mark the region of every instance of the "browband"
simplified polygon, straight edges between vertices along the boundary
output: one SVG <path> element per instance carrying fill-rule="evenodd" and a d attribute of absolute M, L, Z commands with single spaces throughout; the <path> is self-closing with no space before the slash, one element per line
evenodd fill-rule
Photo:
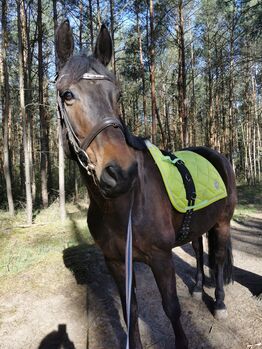
<path fill-rule="evenodd" d="M 84 73 L 81 78 L 81 79 L 92 80 L 110 80 L 108 76 L 104 75 L 97 74 L 85 73 Z"/>

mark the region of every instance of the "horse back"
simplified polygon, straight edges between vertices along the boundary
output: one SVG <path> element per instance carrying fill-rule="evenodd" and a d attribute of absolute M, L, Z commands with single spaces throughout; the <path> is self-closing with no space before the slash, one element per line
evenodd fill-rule
<path fill-rule="evenodd" d="M 233 168 L 230 162 L 225 156 L 213 149 L 212 149 L 205 147 L 200 146 L 198 147 L 190 147 L 185 149 L 185 150 L 189 150 L 194 152 L 202 156 L 206 159 L 216 168 L 225 184 L 227 190 L 228 196 L 234 204 L 235 206 L 237 199 L 236 190 L 235 175 L 233 169 Z"/>

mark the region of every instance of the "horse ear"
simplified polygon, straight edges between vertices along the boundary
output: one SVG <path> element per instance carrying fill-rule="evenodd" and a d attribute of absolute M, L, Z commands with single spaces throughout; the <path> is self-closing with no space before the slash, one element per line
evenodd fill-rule
<path fill-rule="evenodd" d="M 74 46 L 74 42 L 73 35 L 69 22 L 68 18 L 60 24 L 56 31 L 55 42 L 56 51 L 58 60 L 58 71 L 62 68 L 73 53 Z"/>
<path fill-rule="evenodd" d="M 103 65 L 107 66 L 109 63 L 111 59 L 112 55 L 112 41 L 109 32 L 107 28 L 103 23 L 102 25 L 96 43 L 95 49 L 94 51 L 94 55 Z"/>

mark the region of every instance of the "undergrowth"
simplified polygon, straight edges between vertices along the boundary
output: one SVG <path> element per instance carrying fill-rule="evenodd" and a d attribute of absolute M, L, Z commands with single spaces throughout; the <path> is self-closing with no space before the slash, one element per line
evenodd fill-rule
<path fill-rule="evenodd" d="M 262 213 L 262 185 L 260 184 L 252 186 L 244 185 L 239 185 L 237 188 L 238 199 L 238 203 L 234 214 L 234 219 L 238 221 L 242 221 L 248 217 L 246 216 L 252 215 L 250 214 L 259 212 Z"/>
<path fill-rule="evenodd" d="M 7 213 L 0 210 L 0 277 L 9 275 L 20 272 L 37 263 L 47 261 L 55 253 L 61 253 L 62 259 L 62 252 L 65 248 L 83 243 L 93 243 L 87 227 L 86 218 L 86 205 L 68 203 L 66 207 L 67 213 L 67 218 L 65 224 L 61 224 L 58 203 L 53 203 L 49 208 L 35 213 L 34 225 L 30 226 L 26 224 L 26 218 L 24 212 L 18 212 L 13 218 Z"/>

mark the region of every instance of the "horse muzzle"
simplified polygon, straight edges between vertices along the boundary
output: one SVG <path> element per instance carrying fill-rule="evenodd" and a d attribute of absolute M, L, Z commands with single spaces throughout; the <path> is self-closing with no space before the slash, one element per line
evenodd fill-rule
<path fill-rule="evenodd" d="M 113 162 L 109 164 L 104 168 L 100 177 L 100 189 L 102 193 L 105 198 L 114 198 L 119 196 L 127 192 L 132 189 L 138 174 L 138 165 L 136 161 L 134 161 L 127 170 L 123 170 L 120 166 Z"/>

